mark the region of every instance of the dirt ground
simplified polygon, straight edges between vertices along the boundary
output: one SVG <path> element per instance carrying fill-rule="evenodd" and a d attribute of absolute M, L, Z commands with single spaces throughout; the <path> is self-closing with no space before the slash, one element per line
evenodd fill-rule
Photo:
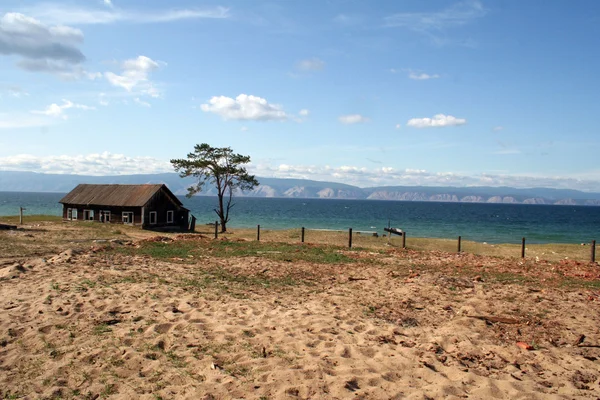
<path fill-rule="evenodd" d="M 215 240 L 209 234 L 163 235 L 131 228 L 41 221 L 14 231 L 0 231 L 0 398 L 155 399 L 439 399 L 598 399 L 600 395 L 600 266 L 585 261 L 505 258 L 435 251 L 402 250 L 397 247 L 350 249 L 342 246 L 256 241 L 238 234 Z"/>

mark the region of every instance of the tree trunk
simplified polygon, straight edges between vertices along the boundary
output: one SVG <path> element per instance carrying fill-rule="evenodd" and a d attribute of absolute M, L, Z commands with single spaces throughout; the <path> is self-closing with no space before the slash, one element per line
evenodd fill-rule
<path fill-rule="evenodd" d="M 226 231 L 226 223 L 225 216 L 223 199 L 223 195 L 219 193 L 218 197 L 219 203 L 219 212 L 217 213 L 220 219 L 221 227 L 221 233 L 227 232 Z"/>

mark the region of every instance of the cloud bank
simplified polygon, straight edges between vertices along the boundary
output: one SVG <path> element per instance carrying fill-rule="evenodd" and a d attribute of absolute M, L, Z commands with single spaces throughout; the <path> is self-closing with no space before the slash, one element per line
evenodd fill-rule
<path fill-rule="evenodd" d="M 95 175 L 93 176 L 157 173 L 174 172 L 169 162 L 149 157 L 130 157 L 120 154 L 114 154 L 107 152 L 103 153 L 73 156 L 62 155 L 41 157 L 25 154 L 6 157 L 0 157 L 0 170 L 7 170 L 62 174 Z"/>
<path fill-rule="evenodd" d="M 546 187 L 600 192 L 600 170 L 583 176 L 545 176 L 523 175 L 479 174 L 470 175 L 447 172 L 431 172 L 416 168 L 398 169 L 385 166 L 374 168 L 347 165 L 343 166 L 299 165 L 263 163 L 259 162 L 250 165 L 248 169 L 251 173 L 261 177 L 292 178 L 345 183 L 361 187 L 388 186 L 507 186 L 519 188 Z M 89 175 L 117 175 L 174 172 L 169 162 L 150 157 L 133 157 L 105 152 L 104 153 L 72 156 L 63 155 L 42 157 L 24 154 L 0 158 L 0 170 L 27 171 L 49 173 Z"/>

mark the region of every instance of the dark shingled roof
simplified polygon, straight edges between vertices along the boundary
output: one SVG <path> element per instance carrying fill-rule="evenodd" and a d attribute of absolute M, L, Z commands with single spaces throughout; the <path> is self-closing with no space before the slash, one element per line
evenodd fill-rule
<path fill-rule="evenodd" d="M 177 205 L 182 206 L 180 200 L 163 184 L 144 184 L 136 185 L 114 184 L 80 184 L 59 201 L 59 203 L 67 204 L 109 206 L 117 206 L 140 207 L 144 206 L 158 191 L 164 190 L 173 200 Z"/>

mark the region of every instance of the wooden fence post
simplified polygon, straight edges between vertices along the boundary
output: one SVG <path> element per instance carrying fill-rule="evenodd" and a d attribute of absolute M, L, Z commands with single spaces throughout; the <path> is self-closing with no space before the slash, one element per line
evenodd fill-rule
<path fill-rule="evenodd" d="M 458 236 L 458 247 L 457 252 L 460 253 L 461 253 L 461 236 Z"/>
<path fill-rule="evenodd" d="M 596 240 L 592 240 L 591 245 L 591 262 L 594 263 L 595 261 L 595 255 L 596 251 L 595 250 L 596 244 Z"/>
<path fill-rule="evenodd" d="M 402 232 L 402 247 L 403 249 L 406 248 L 406 231 Z"/>
<path fill-rule="evenodd" d="M 218 221 L 215 221 L 215 227 L 214 236 L 216 240 L 218 237 L 218 228 L 219 224 Z"/>
<path fill-rule="evenodd" d="M 24 208 L 23 207 L 19 207 L 20 211 L 19 218 L 19 224 L 22 225 L 23 223 L 23 212 Z"/>
<path fill-rule="evenodd" d="M 525 258 L 525 246 L 526 240 L 524 236 L 522 239 L 521 254 L 521 258 Z"/>
<path fill-rule="evenodd" d="M 352 246 L 352 228 L 349 228 L 349 243 L 348 245 L 350 249 Z"/>
<path fill-rule="evenodd" d="M 257 241 L 260 241 L 260 225 L 261 224 L 257 225 Z"/>
<path fill-rule="evenodd" d="M 305 237 L 305 229 L 303 226 L 301 229 L 301 242 L 304 243 Z"/>

